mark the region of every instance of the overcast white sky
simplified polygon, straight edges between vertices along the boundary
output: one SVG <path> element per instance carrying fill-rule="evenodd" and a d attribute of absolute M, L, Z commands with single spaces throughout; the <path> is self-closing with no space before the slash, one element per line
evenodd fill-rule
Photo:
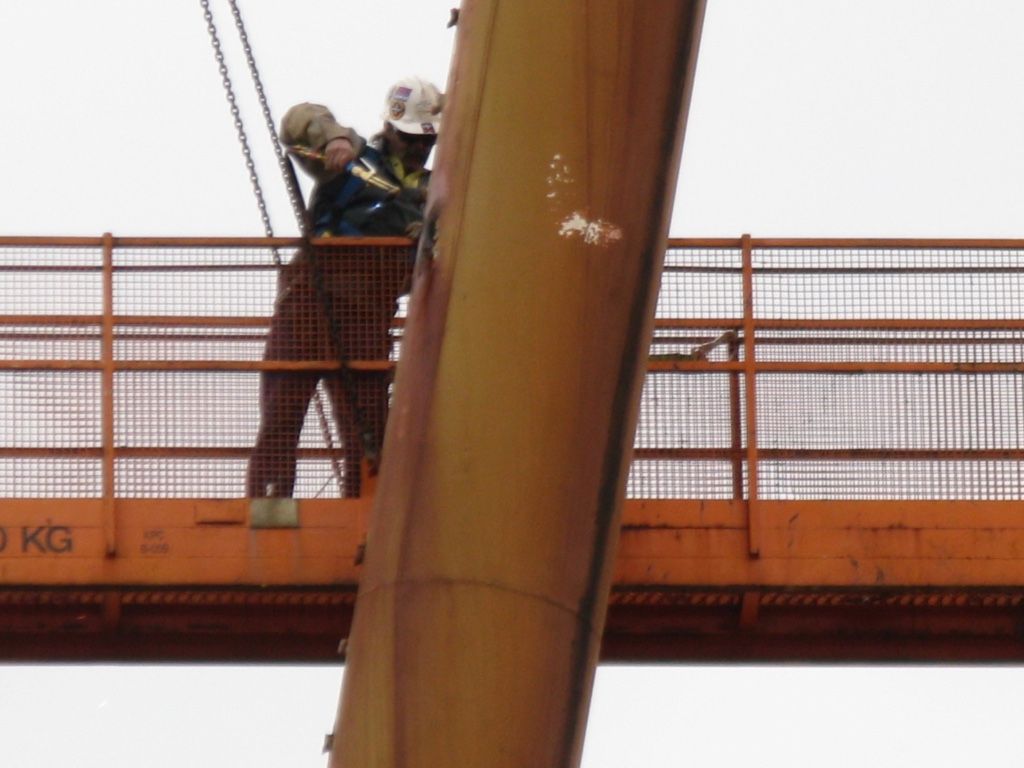
<path fill-rule="evenodd" d="M 1024 236 L 1024 44 L 1024 2 L 1004 0 L 710 0 L 671 233 L 710 236 Z M 0 235 L 259 235 L 261 229 L 197 0 L 1 0 L 0 7 L 0 115 L 5 149 L 0 155 Z M 1024 743 L 1018 737 L 1024 679 L 1020 669 L 605 667 L 599 671 L 584 761 L 586 768 L 660 768 L 670 766 L 1018 766 L 1024 757 Z M 319 746 L 333 719 L 341 673 L 339 668 L 218 668 L 0 667 L 0 762 L 8 767 L 324 766 Z M 445 26 L 452 0 L 242 0 L 243 11 L 275 115 L 299 100 L 331 104 L 340 118 L 368 134 L 378 128 L 382 94 L 392 80 L 413 72 L 444 83 L 453 35 Z M 224 2 L 212 0 L 279 235 L 295 231 Z"/>

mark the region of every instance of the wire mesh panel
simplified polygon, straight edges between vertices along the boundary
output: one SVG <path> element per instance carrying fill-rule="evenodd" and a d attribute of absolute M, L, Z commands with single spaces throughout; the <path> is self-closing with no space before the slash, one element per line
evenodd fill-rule
<path fill-rule="evenodd" d="M 72 317 L 80 315 L 95 315 L 99 313 L 102 299 L 102 250 L 97 246 L 65 247 L 56 246 L 38 247 L 0 244 L 0 278 L 4 287 L 0 294 L 0 316 L 62 315 Z"/>
<path fill-rule="evenodd" d="M 1002 249 L 987 250 L 971 248 L 829 248 L 810 245 L 796 248 L 754 248 L 756 316 L 760 319 L 777 318 L 810 319 L 883 319 L 1004 320 L 1020 317 L 1016 298 L 1024 287 L 1024 275 L 1018 251 Z"/>
<path fill-rule="evenodd" d="M 117 369 L 112 382 L 114 413 L 113 437 L 118 450 L 115 471 L 115 495 L 131 497 L 235 497 L 243 495 L 247 456 L 255 435 L 258 371 L 225 368 L 232 363 L 256 364 L 261 358 L 266 336 L 266 319 L 272 312 L 280 263 L 293 259 L 295 248 L 237 247 L 166 247 L 126 246 L 113 249 L 112 303 L 115 320 L 112 355 Z"/>
<path fill-rule="evenodd" d="M 632 462 L 627 480 L 627 497 L 647 499 L 688 499 L 693 498 L 722 499 L 733 498 L 735 494 L 733 479 L 734 467 L 731 462 L 695 460 L 652 460 L 637 457 Z"/>
<path fill-rule="evenodd" d="M 671 452 L 683 449 L 729 449 L 739 437 L 733 422 L 734 412 L 730 397 L 730 375 L 722 373 L 681 375 L 677 373 L 649 372 L 645 380 L 635 440 L 635 451 L 639 454 L 655 452 Z"/>
<path fill-rule="evenodd" d="M 295 257 L 296 247 L 227 247 L 212 245 L 189 247 L 145 247 L 117 246 L 113 253 L 113 296 L 114 314 L 121 317 L 142 316 L 180 317 L 184 319 L 211 316 L 229 318 L 264 317 L 270 313 L 275 298 L 278 264 L 286 264 Z"/>
<path fill-rule="evenodd" d="M 7 497 L 99 496 L 102 490 L 99 482 L 100 428 L 100 376 L 92 371 L 0 371 L 0 430 L 0 491 Z"/>
<path fill-rule="evenodd" d="M 743 311 L 741 252 L 735 248 L 684 248 L 672 247 L 666 252 L 655 316 L 660 320 L 723 318 L 741 318 Z"/>
<path fill-rule="evenodd" d="M 93 240 L 68 245 L 17 242 L 0 248 L 0 364 L 0 408 L 0 496 L 96 496 L 103 493 L 105 441 L 113 447 L 113 494 L 124 497 L 242 497 L 253 490 L 253 462 L 263 458 L 293 480 L 267 492 L 305 496 L 357 495 L 363 430 L 371 441 L 382 441 L 391 365 L 396 356 L 392 326 L 411 277 L 412 249 L 399 241 L 300 249 L 298 242 L 205 240 Z M 283 410 L 298 422 L 284 436 L 275 422 Z M 340 376 L 343 360 L 352 371 Z"/>
<path fill-rule="evenodd" d="M 360 460 L 379 452 L 411 274 L 412 248 L 398 241 L 336 241 L 305 252 L 296 240 L 111 240 L 0 243 L 0 496 L 98 496 L 105 493 L 104 462 L 112 462 L 113 494 L 124 497 L 354 496 L 360 493 Z M 628 495 L 641 498 L 743 498 L 756 477 L 759 497 L 782 499 L 1019 499 L 1024 468 L 1024 322 L 1018 308 L 1024 280 L 1020 250 L 1003 246 L 792 242 L 676 242 L 666 254 L 647 378 L 642 395 Z"/>
<path fill-rule="evenodd" d="M 167 368 L 122 372 L 116 377 L 117 442 L 125 448 L 119 467 L 117 493 L 128 496 L 358 496 L 364 432 L 380 446 L 386 410 L 392 323 L 398 298 L 408 286 L 411 268 L 410 248 L 350 245 L 295 249 L 119 251 L 114 310 L 137 320 L 118 334 L 117 359 L 167 361 Z M 150 455 L 161 448 L 170 453 L 164 460 Z M 249 362 L 252 366 L 232 367 L 228 364 Z M 342 361 L 352 366 L 339 373 Z"/>
<path fill-rule="evenodd" d="M 17 245 L 0 245 L 0 360 L 5 366 L 0 372 L 0 495 L 8 497 L 100 496 L 100 376 L 88 368 L 88 362 L 100 358 L 100 314 L 102 306 L 102 252 L 98 246 L 41 248 Z"/>
<path fill-rule="evenodd" d="M 951 500 L 960 499 L 1009 500 L 1020 499 L 1024 489 L 1024 474 L 1020 460 L 932 460 L 900 459 L 820 460 L 807 459 L 799 461 L 761 460 L 759 467 L 759 496 L 766 499 L 879 500 Z"/>
<path fill-rule="evenodd" d="M 747 261 L 751 312 L 745 315 L 743 249 L 676 246 L 668 251 L 651 351 L 652 370 L 644 390 L 628 492 L 632 497 L 744 497 L 748 491 L 750 450 L 747 419 L 756 406 L 758 496 L 773 499 L 1018 499 L 1023 468 L 1024 325 L 1018 308 L 1024 280 L 1020 251 L 1012 248 L 953 247 L 799 244 L 765 247 L 752 240 Z M 747 403 L 748 377 L 755 377 L 753 403 Z"/>

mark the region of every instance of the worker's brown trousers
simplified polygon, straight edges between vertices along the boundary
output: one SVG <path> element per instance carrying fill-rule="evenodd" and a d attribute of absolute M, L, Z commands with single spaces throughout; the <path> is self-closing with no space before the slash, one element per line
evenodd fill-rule
<path fill-rule="evenodd" d="M 283 270 L 279 295 L 269 331 L 264 359 L 284 361 L 317 360 L 329 361 L 388 360 L 391 345 L 389 333 L 398 298 L 407 291 L 412 271 L 412 257 L 407 249 L 396 249 L 317 246 L 315 254 L 321 275 L 324 296 L 318 294 L 310 254 L 300 254 Z M 247 492 L 250 497 L 293 495 L 299 442 L 309 404 L 320 379 L 324 378 L 341 444 L 342 496 L 355 498 L 360 493 L 361 429 L 368 428 L 379 452 L 382 443 L 387 412 L 389 376 L 384 372 L 349 370 L 346 382 L 339 373 L 267 371 L 262 375 L 260 389 L 260 427 L 248 467 Z M 341 349 L 335 346 L 326 312 L 332 312 Z M 357 401 L 362 424 L 354 410 L 352 400 Z"/>

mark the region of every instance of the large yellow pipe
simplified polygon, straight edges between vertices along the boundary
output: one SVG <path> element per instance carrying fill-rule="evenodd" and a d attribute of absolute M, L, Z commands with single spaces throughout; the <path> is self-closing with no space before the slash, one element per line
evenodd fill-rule
<path fill-rule="evenodd" d="M 419 265 L 352 634 L 330 766 L 350 768 L 391 767 L 530 768 L 577 765 L 603 623 L 636 414 L 703 11 L 701 0 L 478 0 L 464 2 L 430 206 L 442 212 L 435 260 Z"/>

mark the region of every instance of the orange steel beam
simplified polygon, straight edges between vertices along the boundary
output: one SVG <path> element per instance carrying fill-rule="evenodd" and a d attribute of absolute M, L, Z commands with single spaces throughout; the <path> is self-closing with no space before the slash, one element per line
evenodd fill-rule
<path fill-rule="evenodd" d="M 760 500 L 763 544 L 760 559 L 746 557 L 746 507 L 742 499 L 698 500 L 627 500 L 622 521 L 622 534 L 614 569 L 614 589 L 667 590 L 686 588 L 927 588 L 1024 587 L 1024 521 L 1018 501 L 862 500 Z M 354 558 L 366 531 L 358 520 L 373 500 L 297 500 L 302 525 L 298 529 L 249 529 L 247 499 L 119 499 L 118 557 L 106 559 L 102 498 L 90 499 L 7 499 L 0 514 L 0 587 L 170 586 L 353 586 L 361 571 Z"/>
<path fill-rule="evenodd" d="M 1024 527 L 1017 502 L 859 501 L 762 501 L 761 558 L 748 558 L 743 500 L 626 501 L 601 656 L 606 660 L 1024 660 L 1018 629 L 1024 601 Z M 338 661 L 338 640 L 348 635 L 360 566 L 356 563 L 368 501 L 299 500 L 300 529 L 251 530 L 246 500 L 121 500 L 116 559 L 106 557 L 101 499 L 6 500 L 0 513 L 0 658 L 7 660 L 165 660 Z"/>
<path fill-rule="evenodd" d="M 428 209 L 441 217 L 432 262 L 423 251 L 412 297 L 353 627 L 330 766 L 570 766 L 578 764 L 607 598 L 629 454 L 657 288 L 704 3 L 679 0 L 574 0 L 567 2 L 469 0 L 462 6 L 450 94 Z"/>
<path fill-rule="evenodd" d="M 665 604 L 654 603 L 658 595 L 612 592 L 602 647 L 603 662 L 938 662 L 942 663 L 1021 662 L 1024 658 L 1019 637 L 1019 618 L 1024 596 L 1018 589 L 932 589 L 904 592 L 841 590 L 785 590 L 750 592 L 676 591 Z M 273 589 L 48 590 L 35 588 L 0 592 L 0 660 L 24 662 L 180 662 L 339 663 L 339 639 L 348 635 L 355 592 L 351 590 Z M 740 627 L 743 596 L 757 601 L 755 619 L 749 627 Z"/>
<path fill-rule="evenodd" d="M 932 589 L 904 592 L 841 590 L 801 590 L 750 591 L 676 590 L 665 603 L 654 603 L 660 595 L 612 592 L 602 647 L 602 660 L 612 662 L 938 662 L 942 663 L 1021 662 L 1024 658 L 1019 637 L 1019 617 L 1024 601 L 1020 589 Z M 50 590 L 34 588 L 0 591 L 0 660 L 24 662 L 180 662 L 339 663 L 339 639 L 349 633 L 355 589 L 200 589 Z M 740 626 L 745 596 L 756 609 L 751 625 Z"/>

